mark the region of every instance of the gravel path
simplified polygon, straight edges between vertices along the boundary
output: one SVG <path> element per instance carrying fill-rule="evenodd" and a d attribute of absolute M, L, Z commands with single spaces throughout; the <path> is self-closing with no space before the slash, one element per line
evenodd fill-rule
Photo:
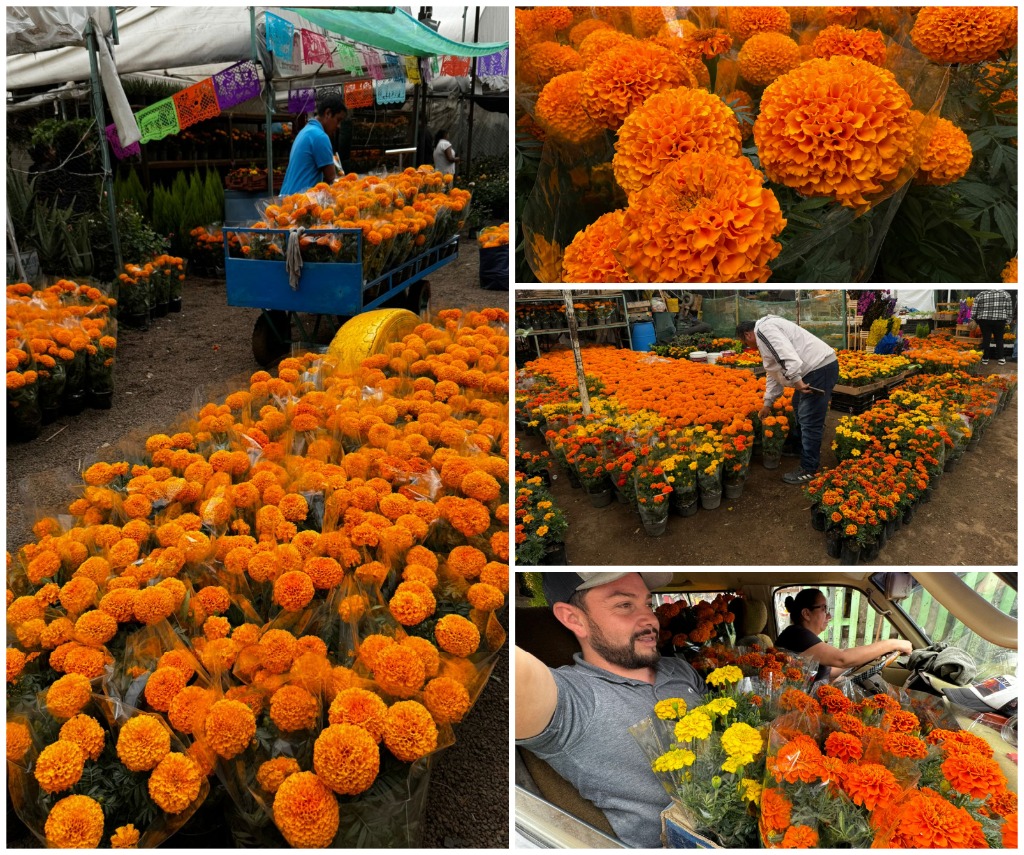
<path fill-rule="evenodd" d="M 259 367 L 251 352 L 251 331 L 259 311 L 227 307 L 224 281 L 191 277 L 185 280 L 183 312 L 154 320 L 147 332 L 124 329 L 119 333 L 114 402 L 112 410 L 88 410 L 74 417 L 63 417 L 45 427 L 36 441 L 7 447 L 6 462 L 7 492 L 6 513 L 7 549 L 13 552 L 32 537 L 31 526 L 37 516 L 62 510 L 74 496 L 79 473 L 101 455 L 108 454 L 121 443 L 142 440 L 151 433 L 167 431 L 181 415 L 247 381 Z M 456 744 L 442 753 L 432 773 L 424 845 L 429 847 L 508 848 L 508 651 L 505 645 L 491 679 L 466 720 L 456 728 Z M 474 239 L 463 239 L 458 260 L 432 275 L 432 313 L 445 308 L 479 309 L 494 306 L 508 308 L 508 293 L 480 290 L 478 283 L 478 249 Z M 11 848 L 39 847 L 18 822 L 9 829 L 8 844 Z M 179 835 L 166 842 L 172 848 L 191 844 Z M 204 848 L 219 844 L 198 837 L 192 847 Z"/>

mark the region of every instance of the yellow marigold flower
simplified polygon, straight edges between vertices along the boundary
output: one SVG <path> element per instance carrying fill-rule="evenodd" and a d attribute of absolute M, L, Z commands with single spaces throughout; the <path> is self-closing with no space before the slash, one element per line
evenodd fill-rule
<path fill-rule="evenodd" d="M 1009 37 L 1008 32 L 1012 25 L 1014 38 L 1016 33 L 1016 12 L 1003 7 L 936 6 L 923 8 L 919 11 L 910 35 L 912 41 L 919 51 L 933 61 L 940 63 L 975 63 L 996 58 Z"/>
<path fill-rule="evenodd" d="M 656 702 L 654 709 L 655 714 L 659 719 L 666 720 L 677 720 L 683 717 L 687 711 L 687 704 L 685 700 L 680 698 L 671 698 Z"/>
<path fill-rule="evenodd" d="M 460 657 L 468 657 L 478 649 L 480 641 L 480 632 L 472 622 L 457 614 L 450 614 L 441 618 L 435 625 L 435 637 L 438 647 L 447 652 Z"/>
<path fill-rule="evenodd" d="M 205 731 L 207 740 L 215 752 L 224 759 L 230 759 L 243 752 L 256 733 L 256 721 L 252 710 L 245 704 L 239 701 L 223 699 L 214 703 L 207 713 L 205 721 Z"/>
<path fill-rule="evenodd" d="M 522 82 L 541 87 L 557 76 L 580 69 L 583 64 L 582 58 L 576 50 L 567 45 L 562 45 L 552 41 L 544 41 L 528 49 L 517 61 L 517 70 L 521 75 Z"/>
<path fill-rule="evenodd" d="M 837 24 L 825 28 L 816 36 L 812 46 L 813 57 L 826 59 L 836 56 L 850 56 L 864 60 L 880 67 L 884 67 L 887 57 L 885 39 L 880 31 L 868 29 L 851 29 Z"/>
<path fill-rule="evenodd" d="M 702 708 L 712 715 L 718 717 L 723 717 L 736 708 L 736 702 L 731 698 L 717 698 L 705 704 Z"/>
<path fill-rule="evenodd" d="M 343 795 L 356 795 L 371 787 L 379 771 L 380 758 L 377 743 L 369 733 L 355 725 L 333 724 L 323 730 L 315 742 L 313 760 L 314 769 L 319 778 L 336 793 Z"/>
<path fill-rule="evenodd" d="M 155 670 L 147 680 L 144 693 L 145 698 L 150 707 L 160 712 L 167 712 L 174 697 L 185 688 L 187 679 L 181 671 L 173 667 L 162 667 Z"/>
<path fill-rule="evenodd" d="M 467 690 L 459 681 L 446 677 L 438 677 L 428 682 L 424 690 L 423 702 L 434 718 L 439 724 L 460 722 L 470 706 L 470 698 Z"/>
<path fill-rule="evenodd" d="M 257 771 L 256 780 L 263 789 L 272 794 L 276 793 L 284 781 L 291 775 L 301 771 L 298 763 L 293 757 L 279 757 L 262 763 Z"/>
<path fill-rule="evenodd" d="M 973 150 L 966 133 L 947 119 L 936 117 L 932 131 L 928 137 L 919 168 L 914 178 L 915 183 L 942 186 L 950 184 L 964 177 L 969 169 L 973 158 Z M 925 122 L 923 115 L 914 110 L 915 126 L 922 128 L 932 122 Z"/>
<path fill-rule="evenodd" d="M 755 804 L 759 804 L 761 792 L 763 788 L 759 782 L 753 779 L 745 778 L 740 781 L 739 786 L 742 790 L 742 798 Z"/>
<path fill-rule="evenodd" d="M 676 771 L 689 766 L 695 761 L 695 753 L 687 749 L 672 749 L 654 760 L 652 764 L 653 771 L 661 773 Z"/>
<path fill-rule="evenodd" d="M 140 838 L 140 833 L 132 823 L 127 825 L 118 827 L 110 839 L 111 848 L 137 848 Z"/>
<path fill-rule="evenodd" d="M 712 720 L 705 712 L 693 710 L 677 722 L 674 729 L 675 740 L 679 742 L 686 742 L 696 739 L 705 739 L 709 737 L 712 731 Z"/>
<path fill-rule="evenodd" d="M 1018 279 L 1017 264 L 1017 256 L 1014 256 L 1005 266 L 1001 274 L 1002 281 L 1005 283 L 1017 283 Z"/>
<path fill-rule="evenodd" d="M 729 32 L 742 42 L 759 33 L 772 32 L 787 34 L 791 31 L 791 17 L 784 7 L 767 7 L 737 6 L 729 8 L 728 25 Z"/>
<path fill-rule="evenodd" d="M 42 789 L 51 794 L 68 789 L 76 784 L 80 779 L 83 771 L 86 755 L 80 746 L 74 742 L 62 740 L 58 741 L 44 748 L 35 761 L 34 776 Z"/>
<path fill-rule="evenodd" d="M 682 86 L 696 86 L 696 81 L 680 59 L 667 49 L 653 43 L 633 41 L 611 49 L 594 59 L 585 70 L 580 90 L 583 107 L 592 120 L 601 127 L 617 130 L 630 113 L 657 92 Z M 595 32 L 590 38 L 601 35 Z"/>
<path fill-rule="evenodd" d="M 387 706 L 377 694 L 361 688 L 353 687 L 338 692 L 331 704 L 328 715 L 329 724 L 345 724 L 363 728 L 378 744 L 383 737 Z"/>
<path fill-rule="evenodd" d="M 737 722 L 730 726 L 722 735 L 722 748 L 730 755 L 747 755 L 754 756 L 760 753 L 763 747 L 763 740 L 758 730 L 749 725 L 742 722 Z"/>
<path fill-rule="evenodd" d="M 894 180 L 912 152 L 914 139 L 910 97 L 897 83 L 892 73 L 861 60 L 847 57 L 810 60 L 780 78 L 765 90 L 753 132 L 763 168 L 770 179 L 785 184 L 808 196 L 830 196 L 849 208 L 865 208 L 869 203 L 868 197 L 885 189 L 887 182 Z M 794 115 L 809 117 L 809 121 L 793 122 Z"/>
<path fill-rule="evenodd" d="M 183 811 L 198 798 L 204 777 L 200 768 L 193 759 L 183 754 L 172 752 L 165 755 L 152 772 L 148 784 L 148 792 L 154 803 L 168 814 L 177 814 Z"/>
<path fill-rule="evenodd" d="M 88 759 L 95 761 L 99 759 L 105 744 L 105 732 L 96 719 L 88 715 L 80 714 L 70 719 L 62 725 L 59 734 L 59 740 L 76 743 L 82 750 Z"/>
<path fill-rule="evenodd" d="M 28 727 L 24 722 L 8 720 L 6 724 L 7 750 L 7 759 L 16 763 L 20 763 L 32 744 L 31 733 Z"/>
<path fill-rule="evenodd" d="M 773 239 L 786 225 L 774 193 L 763 187 L 764 176 L 745 157 L 728 157 L 715 152 L 692 152 L 669 164 L 651 184 L 632 198 L 623 218 L 623 239 L 617 248 L 624 267 L 636 282 L 743 282 L 766 281 L 770 274 L 767 263 L 780 252 L 782 246 Z"/>
<path fill-rule="evenodd" d="M 658 92 L 650 97 L 627 117 L 620 128 L 612 167 L 619 185 L 629 194 L 646 187 L 667 165 L 684 153 L 713 150 L 732 156 L 740 154 L 740 129 L 732 110 L 717 96 L 704 90 L 682 87 Z"/>
<path fill-rule="evenodd" d="M 98 847 L 103 835 L 104 825 L 104 817 L 102 809 L 98 803 L 90 797 L 82 795 L 71 795 L 62 799 L 53 806 L 46 821 L 44 830 L 47 843 L 56 848 L 83 848 L 94 849 Z"/>
<path fill-rule="evenodd" d="M 155 716 L 139 715 L 131 718 L 122 725 L 116 746 L 118 755 L 124 765 L 131 771 L 147 771 L 153 769 L 170 750 L 170 733 Z"/>
<path fill-rule="evenodd" d="M 273 817 L 276 825 L 291 846 L 297 848 L 323 848 L 330 845 L 337 831 L 339 822 L 339 809 L 336 796 L 314 772 L 297 772 L 287 777 L 277 790 L 273 804 Z"/>
<path fill-rule="evenodd" d="M 425 679 L 425 669 L 419 656 L 410 648 L 397 644 L 392 644 L 381 650 L 375 658 L 373 669 L 374 678 L 383 690 L 389 694 L 401 698 L 408 698 L 420 691 Z"/>
<path fill-rule="evenodd" d="M 437 746 L 437 727 L 428 710 L 416 701 L 399 701 L 388 710 L 385 725 L 384 742 L 389 751 L 397 758 L 405 762 L 411 762 L 434 751 Z"/>
<path fill-rule="evenodd" d="M 766 86 L 784 74 L 801 64 L 802 58 L 799 45 L 790 37 L 778 32 L 764 32 L 753 35 L 745 42 L 738 56 L 740 74 L 748 82 L 757 86 Z"/>
<path fill-rule="evenodd" d="M 309 691 L 299 685 L 286 685 L 278 689 L 270 699 L 270 718 L 281 731 L 290 732 L 312 729 L 316 725 L 319 712 L 319 702 Z"/>
<path fill-rule="evenodd" d="M 710 685 L 718 687 L 730 684 L 736 683 L 743 679 L 743 674 L 741 669 L 735 666 L 725 666 L 716 669 L 709 673 L 706 682 Z"/>
<path fill-rule="evenodd" d="M 88 678 L 79 674 L 68 674 L 55 681 L 47 691 L 46 698 L 47 709 L 56 719 L 69 719 L 78 714 L 90 700 L 91 692 L 91 684 Z"/>

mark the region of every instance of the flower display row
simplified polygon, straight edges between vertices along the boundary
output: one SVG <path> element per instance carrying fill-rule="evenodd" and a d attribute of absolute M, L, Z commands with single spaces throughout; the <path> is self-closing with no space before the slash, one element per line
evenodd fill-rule
<path fill-rule="evenodd" d="M 920 366 L 926 373 L 943 373 L 949 371 L 976 371 L 982 358 L 980 351 L 970 349 L 972 345 L 953 341 L 947 338 L 930 336 L 925 340 L 912 339 L 910 347 L 904 352 L 904 356 Z"/>
<path fill-rule="evenodd" d="M 518 328 L 551 329 L 567 329 L 566 311 L 564 303 L 560 302 L 523 303 L 516 306 L 516 323 Z M 578 327 L 597 326 L 621 321 L 620 304 L 612 300 L 587 300 L 573 303 L 573 308 Z"/>
<path fill-rule="evenodd" d="M 725 663 L 706 675 L 710 691 L 695 709 L 679 698 L 659 700 L 650 719 L 630 729 L 690 829 L 726 848 L 1016 848 L 1017 799 L 984 737 L 961 729 L 954 718 L 932 698 L 891 686 L 887 693 L 869 694 L 848 682 L 842 688 L 818 682 L 808 694 L 804 662 L 774 649 L 725 650 Z"/>
<path fill-rule="evenodd" d="M 837 352 L 839 367 L 839 384 L 854 387 L 868 385 L 886 379 L 898 376 L 908 369 L 912 361 L 904 356 L 884 355 L 866 351 L 841 350 Z"/>
<path fill-rule="evenodd" d="M 268 191 L 267 168 L 251 166 L 232 170 L 224 177 L 224 185 L 226 189 L 254 192 L 264 192 Z M 274 192 L 279 191 L 284 181 L 285 171 L 284 167 L 275 167 L 273 173 Z"/>
<path fill-rule="evenodd" d="M 200 225 L 190 231 L 191 241 L 189 262 L 191 270 L 210 275 L 219 271 L 223 276 L 224 262 L 224 236 L 222 228 L 216 227 L 209 229 Z M 236 254 L 241 250 L 237 235 L 231 235 L 229 239 L 232 243 Z"/>
<path fill-rule="evenodd" d="M 122 273 L 118 274 L 118 320 L 127 326 L 146 329 L 149 319 L 180 311 L 182 306 L 182 286 L 184 279 L 184 259 L 164 254 L 142 264 L 126 264 Z"/>
<path fill-rule="evenodd" d="M 282 360 L 277 375 L 257 371 L 247 385 L 204 405 L 138 446 L 129 442 L 84 469 L 82 487 L 65 512 L 37 520 L 34 540 L 8 556 L 7 745 L 9 791 L 19 816 L 39 839 L 52 847 L 156 846 L 183 825 L 214 788 L 222 790 L 235 842 L 257 847 L 418 846 L 431 764 L 479 696 L 506 636 L 499 617 L 508 589 L 508 315 L 500 308 L 480 312 L 444 311 L 352 369 L 338 369 L 329 355 L 301 354 Z"/>
<path fill-rule="evenodd" d="M 44 420 L 51 421 L 62 412 L 79 413 L 88 404 L 101 408 L 110 408 L 114 388 L 113 373 L 117 344 L 117 325 L 111 314 L 118 302 L 95 287 L 63 279 L 40 291 L 23 282 L 7 286 L 6 347 L 7 373 L 7 428 L 12 439 L 32 439 L 38 435 Z"/>
<path fill-rule="evenodd" d="M 992 418 L 1006 406 L 1016 392 L 1017 375 L 990 375 L 981 379 L 962 372 L 923 374 L 912 378 L 861 415 L 840 418 L 832 445 L 840 464 L 818 476 L 805 488 L 812 502 L 812 521 L 815 528 L 825 532 L 828 555 L 847 563 L 873 559 L 902 525 L 910 524 L 919 503 L 929 501 L 942 473 L 953 469 L 966 451 L 976 446 Z"/>
<path fill-rule="evenodd" d="M 370 281 L 411 258 L 450 240 L 464 225 L 471 197 L 471 192 L 453 186 L 453 177 L 424 166 L 378 177 L 370 176 L 362 178 L 351 172 L 331 184 L 320 183 L 308 191 L 288 196 L 264 207 L 264 218 L 251 225 L 255 232 L 228 232 L 239 240 L 228 245 L 230 256 L 259 260 L 284 261 L 290 236 L 279 231 L 304 230 L 297 235 L 301 253 L 306 261 L 356 263 L 361 256 L 364 280 Z"/>
<path fill-rule="evenodd" d="M 763 359 L 758 350 L 754 349 L 731 353 L 727 352 L 720 355 L 716 364 L 723 366 L 750 369 L 755 369 L 763 367 Z"/>

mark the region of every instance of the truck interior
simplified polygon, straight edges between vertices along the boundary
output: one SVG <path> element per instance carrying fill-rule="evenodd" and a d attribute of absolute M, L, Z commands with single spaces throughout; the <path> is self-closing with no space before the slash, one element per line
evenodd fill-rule
<path fill-rule="evenodd" d="M 942 641 L 971 655 L 978 668 L 975 684 L 989 677 L 1017 674 L 1017 573 L 978 571 L 925 572 L 759 571 L 676 571 L 670 584 L 654 592 L 654 605 L 682 601 L 689 605 L 727 593 L 741 593 L 750 608 L 743 609 L 734 626 L 736 645 L 755 643 L 768 647 L 789 622 L 783 601 L 804 588 L 819 588 L 829 601 L 833 617 L 822 639 L 838 647 L 851 647 L 887 638 L 907 638 L 917 650 Z M 517 746 L 515 753 L 515 805 L 517 844 L 537 848 L 620 848 L 605 815 L 541 759 Z M 553 668 L 571 664 L 579 645 L 574 637 L 533 594 L 527 574 L 517 573 L 518 596 L 514 624 L 515 644 Z M 960 725 L 988 741 L 1014 792 L 1017 787 L 1016 709 L 1012 718 L 975 712 L 941 699 Z M 875 675 L 892 685 L 937 694 L 955 685 L 930 674 L 925 685 L 908 670 L 905 660 L 886 659 L 858 669 L 859 674 Z"/>

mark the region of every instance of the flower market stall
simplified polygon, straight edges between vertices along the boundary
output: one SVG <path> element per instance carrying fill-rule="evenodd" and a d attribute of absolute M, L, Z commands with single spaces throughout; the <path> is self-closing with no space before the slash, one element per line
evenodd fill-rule
<path fill-rule="evenodd" d="M 991 7 L 735 7 L 521 7 L 516 9 L 517 195 L 517 281 L 596 283 L 757 282 L 999 282 L 1016 254 L 1016 6 Z"/>
<path fill-rule="evenodd" d="M 199 404 L 163 431 L 127 439 L 85 464 L 75 499 L 61 510 L 37 516 L 33 540 L 8 551 L 8 780 L 17 815 L 39 840 L 58 847 L 152 846 L 196 826 L 229 825 L 237 846 L 376 847 L 419 845 L 432 765 L 456 739 L 504 645 L 503 612 L 508 583 L 507 312 L 443 311 L 435 324 L 398 316 L 368 356 L 364 337 L 376 319 L 365 314 L 343 330 L 329 354 L 298 354 Z"/>

